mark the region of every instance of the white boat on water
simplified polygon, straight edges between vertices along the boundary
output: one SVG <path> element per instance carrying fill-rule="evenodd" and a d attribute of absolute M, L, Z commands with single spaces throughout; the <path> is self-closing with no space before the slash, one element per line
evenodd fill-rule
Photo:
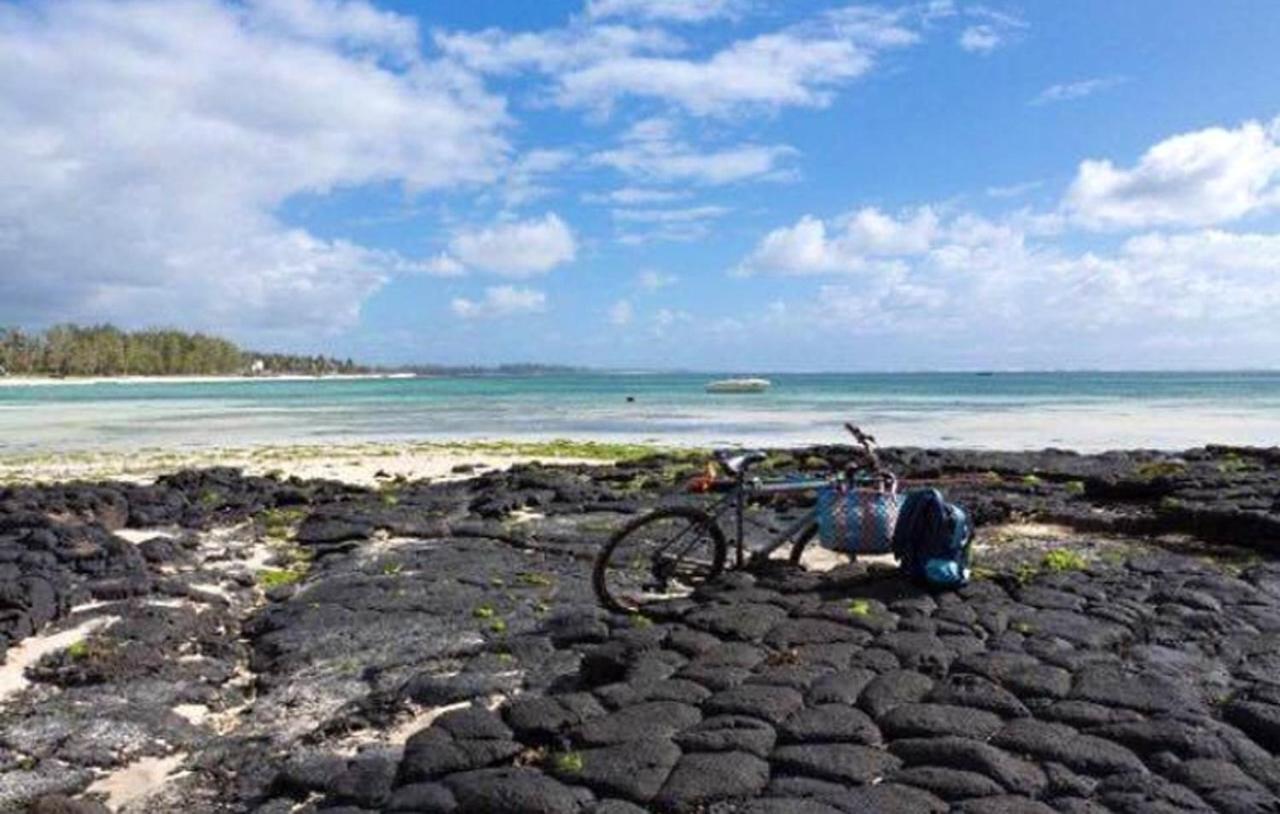
<path fill-rule="evenodd" d="M 758 393 L 766 391 L 772 384 L 768 379 L 758 378 L 734 378 L 714 381 L 707 384 L 705 388 L 707 393 Z"/>

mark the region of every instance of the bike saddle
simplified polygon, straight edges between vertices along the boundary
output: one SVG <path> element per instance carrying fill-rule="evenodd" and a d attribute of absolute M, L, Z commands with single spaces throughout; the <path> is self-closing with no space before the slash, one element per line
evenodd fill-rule
<path fill-rule="evenodd" d="M 736 475 L 741 473 L 751 466 L 768 458 L 765 452 L 758 450 L 718 450 L 715 454 L 716 460 L 727 470 L 732 474 Z"/>

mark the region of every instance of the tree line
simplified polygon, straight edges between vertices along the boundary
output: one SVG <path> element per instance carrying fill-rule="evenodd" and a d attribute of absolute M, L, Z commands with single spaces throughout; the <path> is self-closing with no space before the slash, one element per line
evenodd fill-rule
<path fill-rule="evenodd" d="M 40 332 L 26 332 L 18 328 L 0 328 L 0 375 L 60 376 L 302 374 L 311 375 L 366 372 L 365 368 L 346 360 L 317 356 L 252 352 L 220 337 L 169 329 L 152 329 L 128 332 L 111 325 L 86 326 L 59 325 Z"/>

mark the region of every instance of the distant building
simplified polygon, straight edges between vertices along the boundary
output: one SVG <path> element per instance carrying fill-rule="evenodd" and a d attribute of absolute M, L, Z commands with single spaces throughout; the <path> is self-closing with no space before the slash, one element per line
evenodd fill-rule
<path fill-rule="evenodd" d="M 253 361 L 250 367 L 250 375 L 262 375 L 265 371 L 266 368 L 264 360 L 259 358 Z"/>

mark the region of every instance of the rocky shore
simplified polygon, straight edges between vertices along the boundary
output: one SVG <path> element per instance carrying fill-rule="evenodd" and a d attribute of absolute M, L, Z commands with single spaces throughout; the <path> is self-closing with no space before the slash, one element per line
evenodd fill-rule
<path fill-rule="evenodd" d="M 659 502 L 695 500 L 679 490 L 701 461 L 673 453 L 607 466 L 529 464 L 445 482 L 382 479 L 377 487 L 245 475 L 229 468 L 181 471 L 148 484 L 88 483 L 0 488 L 0 811 L 87 812 L 598 812 L 1070 812 L 1280 812 L 1280 449 L 1207 448 L 1181 453 L 991 453 L 895 449 L 885 457 L 910 484 L 935 484 L 972 510 L 979 524 L 979 578 L 960 592 L 931 595 L 901 581 L 890 568 L 858 563 L 818 572 L 777 562 L 753 573 L 732 573 L 694 597 L 627 618 L 598 610 L 587 582 L 590 559 L 610 530 Z M 821 471 L 842 465 L 846 448 L 775 451 L 764 469 Z M 801 499 L 753 509 L 753 540 L 805 509 Z"/>

